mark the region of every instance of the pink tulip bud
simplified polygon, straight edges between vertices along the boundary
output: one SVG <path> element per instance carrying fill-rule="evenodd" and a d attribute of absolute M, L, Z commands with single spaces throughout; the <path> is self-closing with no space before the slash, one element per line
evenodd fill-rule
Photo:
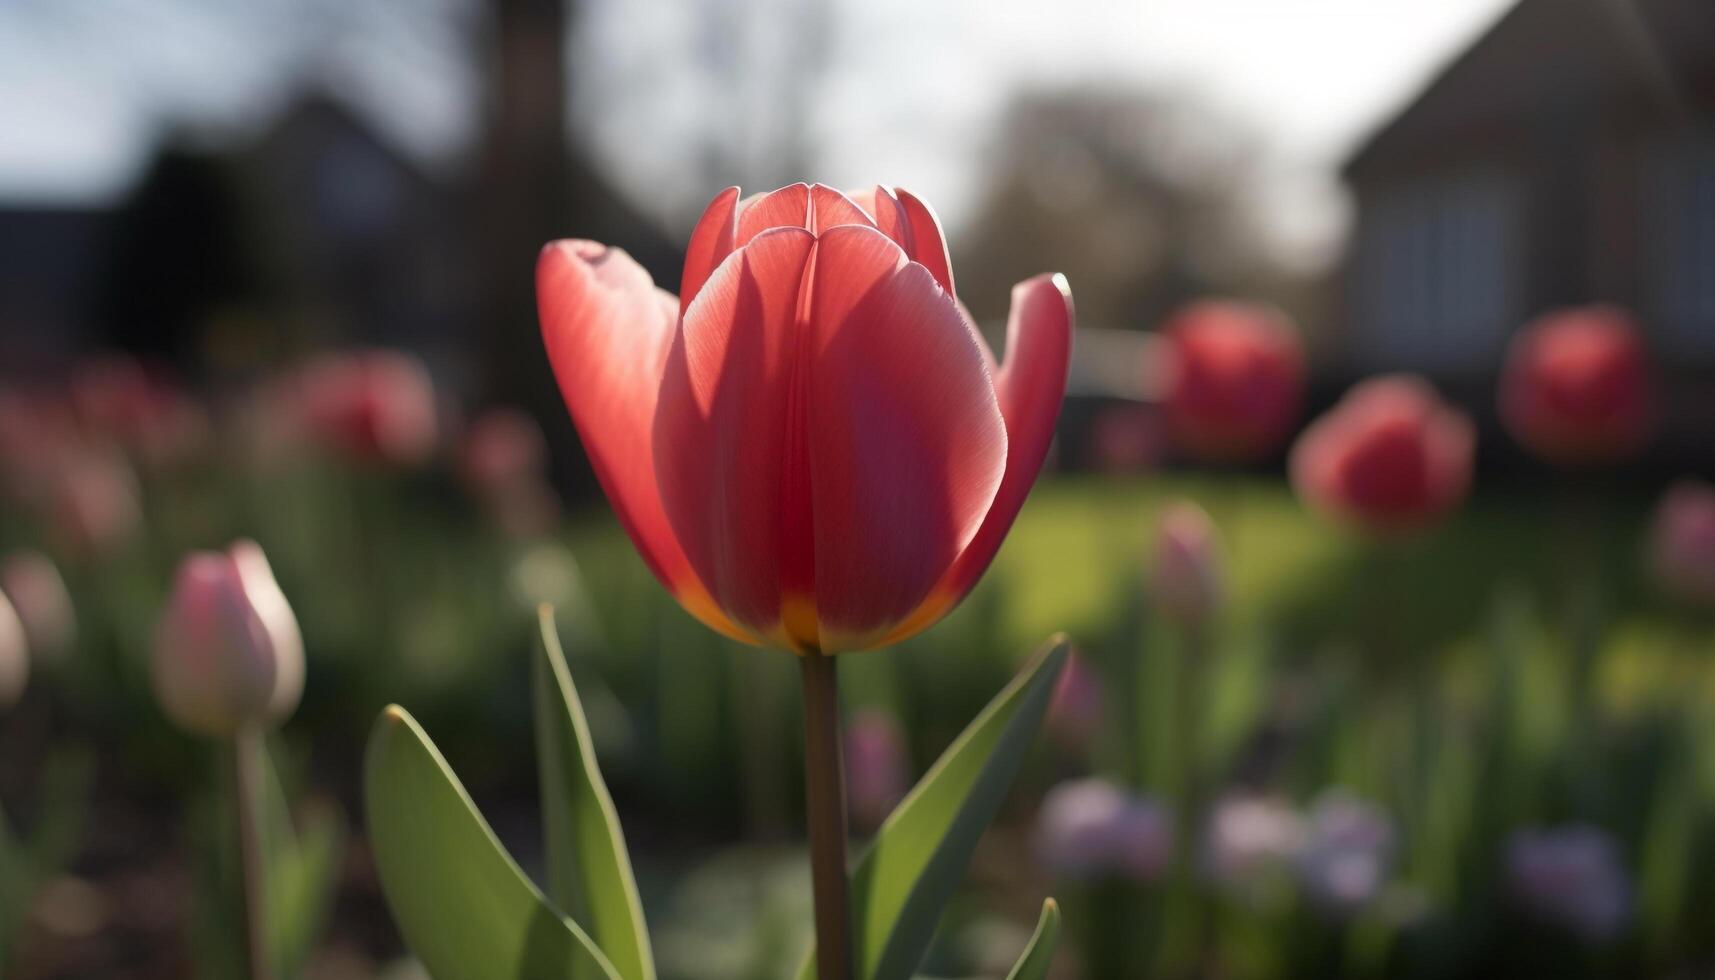
<path fill-rule="evenodd" d="M 153 667 L 156 694 L 168 717 L 188 732 L 214 737 L 228 737 L 249 726 L 271 726 L 294 711 L 302 692 L 304 667 L 302 639 L 294 616 L 259 546 L 242 540 L 225 552 L 199 552 L 188 555 L 180 565 L 172 594 L 157 633 Z"/>
<path fill-rule="evenodd" d="M 1074 651 L 1068 658 L 1056 686 L 1045 723 L 1049 736 L 1070 752 L 1081 752 L 1087 750 L 1101 729 L 1105 709 L 1104 698 L 1100 677 L 1082 655 Z"/>
<path fill-rule="evenodd" d="M 845 735 L 845 762 L 847 774 L 848 802 L 852 818 L 863 829 L 874 829 L 882 823 L 908 791 L 909 763 L 902 733 L 892 716 L 882 711 L 872 709 L 858 712 L 847 727 Z"/>
<path fill-rule="evenodd" d="M 1165 807 L 1151 799 L 1129 795 L 1110 782 L 1094 778 L 1063 783 L 1053 789 L 1043 802 L 1036 837 L 1038 856 L 1049 869 L 1064 877 L 1082 880 L 1118 876 L 1145 883 L 1159 879 L 1170 862 L 1173 843 L 1172 819 Z"/>
<path fill-rule="evenodd" d="M 1650 537 L 1650 562 L 1656 579 L 1665 592 L 1681 602 L 1715 608 L 1715 486 L 1699 481 L 1686 480 L 1676 484 L 1665 494 L 1658 506 Z"/>
<path fill-rule="evenodd" d="M 1324 911 L 1340 917 L 1353 914 L 1380 896 L 1392 868 L 1395 845 L 1394 823 L 1377 806 L 1337 789 L 1322 794 L 1311 810 L 1298 864 L 1299 880 L 1310 899 Z"/>
<path fill-rule="evenodd" d="M 1513 896 L 1525 911 L 1541 920 L 1562 926 L 1589 943 L 1603 942 L 1617 937 L 1629 921 L 1633 892 L 1615 841 L 1603 830 L 1583 824 L 1548 829 L 1521 831 L 1513 836 L 1506 851 L 1506 871 Z"/>
<path fill-rule="evenodd" d="M 98 557 L 112 553 L 128 542 L 140 525 L 143 517 L 137 478 L 133 469 L 123 456 L 114 451 L 76 451 L 66 456 L 57 467 L 47 503 L 52 527 L 59 541 L 71 552 L 83 558 Z"/>
<path fill-rule="evenodd" d="M 1414 376 L 1394 375 L 1368 380 L 1354 387 L 1335 407 L 1308 427 L 1291 451 L 1291 479 L 1300 497 L 1313 508 L 1376 533 L 1397 533 L 1426 527 L 1461 503 L 1470 487 L 1475 441 L 1474 429 L 1467 415 L 1444 404 L 1429 384 Z"/>
<path fill-rule="evenodd" d="M 1152 469 L 1161 461 L 1164 438 L 1158 412 L 1146 405 L 1123 404 L 1103 409 L 1093 420 L 1089 453 L 1091 463 L 1103 472 L 1114 474 L 1125 474 Z"/>
<path fill-rule="evenodd" d="M 9 597 L 23 625 L 33 656 L 44 659 L 61 658 L 70 651 L 76 640 L 77 622 L 72 599 L 58 568 L 46 555 L 31 550 L 10 553 L 0 564 L 0 591 Z"/>
<path fill-rule="evenodd" d="M 1202 624 L 1220 605 L 1226 592 L 1218 531 L 1203 509 L 1191 502 L 1179 502 L 1168 508 L 1162 516 L 1155 551 L 1153 587 L 1155 603 L 1165 615 L 1183 625 Z"/>
<path fill-rule="evenodd" d="M 1283 314 L 1270 308 L 1238 302 L 1213 300 L 1194 303 L 1175 314 L 1160 330 L 1166 345 L 1166 387 L 1163 400 L 1170 430 L 1182 449 L 1200 458 L 1219 461 L 1254 459 L 1277 449 L 1299 416 L 1304 380 L 1303 354 L 1296 331 Z"/>
<path fill-rule="evenodd" d="M 540 479 L 544 472 L 547 458 L 547 442 L 540 426 L 533 417 L 517 408 L 502 406 L 486 410 L 472 421 L 464 433 L 459 454 L 460 474 L 472 491 L 480 496 L 500 493 L 520 483 Z"/>
<path fill-rule="evenodd" d="M 0 711 L 10 709 L 21 698 L 27 683 L 30 668 L 29 651 L 25 630 L 13 607 L 4 594 L 0 594 Z"/>
<path fill-rule="evenodd" d="M 1635 454 L 1645 444 L 1654 419 L 1654 396 L 1648 360 L 1637 324 L 1627 312 L 1616 307 L 1596 306 L 1557 311 L 1546 315 L 1521 330 L 1511 344 L 1500 384 L 1501 419 L 1519 442 L 1548 461 L 1563 464 L 1589 464 L 1616 461 Z"/>

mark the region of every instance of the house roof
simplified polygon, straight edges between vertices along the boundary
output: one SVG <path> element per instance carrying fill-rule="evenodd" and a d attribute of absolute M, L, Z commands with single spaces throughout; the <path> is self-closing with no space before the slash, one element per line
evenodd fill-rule
<path fill-rule="evenodd" d="M 1547 113 L 1587 112 L 1592 100 L 1619 95 L 1667 118 L 1683 117 L 1689 106 L 1711 100 L 1708 78 L 1715 69 L 1715 3 L 1710 0 L 1521 0 L 1482 37 L 1448 64 L 1417 98 L 1360 144 L 1341 169 L 1350 178 L 1435 147 L 1461 132 L 1497 126 Z"/>

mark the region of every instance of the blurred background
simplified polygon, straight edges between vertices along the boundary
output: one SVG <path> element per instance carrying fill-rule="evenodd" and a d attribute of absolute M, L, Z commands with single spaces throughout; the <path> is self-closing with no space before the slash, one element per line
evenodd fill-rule
<path fill-rule="evenodd" d="M 641 877 L 664 977 L 785 977 L 808 940 L 792 663 L 708 636 L 667 598 L 629 548 L 585 463 L 539 342 L 532 270 L 542 243 L 571 236 L 622 246 L 663 284 L 676 284 L 688 229 L 720 187 L 899 184 L 934 204 L 948 233 L 960 299 L 998 347 L 1012 283 L 1046 270 L 1068 275 L 1080 319 L 1067 402 L 1047 471 L 985 583 L 949 621 L 897 649 L 847 658 L 854 825 L 867 832 L 1045 635 L 1068 629 L 1081 649 L 1042 748 L 985 845 L 929 967 L 938 977 L 999 976 L 1021 945 L 1044 892 L 1066 900 L 1063 977 L 1698 976 L 1715 970 L 1715 407 L 1715 12 L 1707 0 L 1140 0 L 1130 3 L 516 0 L 354 4 L 320 0 L 0 0 L 0 584 L 28 639 L 28 678 L 0 726 L 0 975 L 30 978 L 233 976 L 211 749 L 169 728 L 149 691 L 152 635 L 180 555 L 247 536 L 262 543 L 303 626 L 310 667 L 304 704 L 272 746 L 303 840 L 304 913 L 294 962 L 306 977 L 412 977 L 368 862 L 359 803 L 361 745 L 378 709 L 395 700 L 416 711 L 527 869 L 539 848 L 526 676 L 534 605 L 554 601 Z M 1364 378 L 1416 374 L 1468 440 L 1341 396 Z M 1579 321 L 1538 356 L 1519 338 L 1557 319 Z"/>

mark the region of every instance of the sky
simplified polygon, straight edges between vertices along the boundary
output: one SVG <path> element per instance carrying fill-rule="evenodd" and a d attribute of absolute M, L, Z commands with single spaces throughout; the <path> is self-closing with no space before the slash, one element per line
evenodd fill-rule
<path fill-rule="evenodd" d="M 977 197 L 994 122 L 1010 96 L 1021 89 L 1097 83 L 1184 94 L 1255 133 L 1263 148 L 1262 212 L 1283 256 L 1311 264 L 1328 259 L 1347 217 L 1334 172 L 1343 155 L 1502 13 L 1512 0 L 1058 0 L 824 0 L 820 7 L 797 0 L 585 0 L 570 44 L 572 124 L 623 188 L 666 224 L 678 224 L 710 194 L 710 172 L 753 183 L 800 164 L 835 185 L 895 183 L 926 195 L 955 225 Z M 116 198 L 135 177 L 163 122 L 191 122 L 216 134 L 264 119 L 293 79 L 318 78 L 345 91 L 406 149 L 429 160 L 456 155 L 476 131 L 472 73 L 459 52 L 469 0 L 350 4 L 337 0 L 2 0 L 0 12 L 0 200 L 83 202 Z M 802 122 L 803 159 L 776 159 L 784 135 Z"/>

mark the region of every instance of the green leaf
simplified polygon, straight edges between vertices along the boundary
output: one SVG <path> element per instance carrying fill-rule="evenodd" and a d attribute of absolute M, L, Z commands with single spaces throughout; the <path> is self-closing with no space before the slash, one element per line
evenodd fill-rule
<path fill-rule="evenodd" d="M 1057 680 L 1069 650 L 1069 640 L 1060 634 L 1047 641 L 1024 669 L 961 734 L 886 821 L 854 873 L 851 892 L 853 947 L 857 977 L 867 980 L 905 980 L 913 976 L 932 939 L 942 908 L 955 892 L 981 835 L 994 817 L 1045 716 Z M 798 975 L 805 980 L 815 977 L 814 950 Z"/>
<path fill-rule="evenodd" d="M 544 606 L 538 611 L 541 642 L 533 673 L 536 735 L 550 895 L 586 926 L 623 980 L 655 980 L 655 969 L 642 910 L 618 816 L 599 769 L 586 718 L 562 650 L 551 607 Z"/>
<path fill-rule="evenodd" d="M 383 711 L 370 738 L 365 769 L 365 797 L 374 856 L 384 892 L 405 942 L 435 980 L 546 980 L 594 975 L 609 980 L 622 980 L 593 941 L 530 882 L 501 844 L 433 743 L 404 709 L 392 705 Z"/>
<path fill-rule="evenodd" d="M 1061 918 L 1057 902 L 1052 898 L 1045 900 L 1035 932 L 1021 957 L 1009 974 L 1007 980 L 1046 980 L 1058 942 Z"/>

